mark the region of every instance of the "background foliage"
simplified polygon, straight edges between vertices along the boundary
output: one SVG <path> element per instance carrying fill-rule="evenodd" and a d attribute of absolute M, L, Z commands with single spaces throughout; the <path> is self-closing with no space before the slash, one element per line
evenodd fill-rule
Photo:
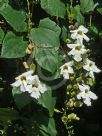
<path fill-rule="evenodd" d="M 1 135 L 14 136 L 57 136 L 55 135 L 62 136 L 62 135 L 67 136 L 67 132 L 61 120 L 61 113 L 54 112 L 55 107 L 56 108 L 61 110 L 64 105 L 66 85 L 64 85 L 63 79 L 59 77 L 59 67 L 63 64 L 64 60 L 64 54 L 66 54 L 66 40 L 69 35 L 69 25 L 76 23 L 76 25 L 85 25 L 89 30 L 89 35 L 91 38 L 90 42 L 88 46 L 92 51 L 91 57 L 95 60 L 96 63 L 101 69 L 102 65 L 102 52 L 101 54 L 102 48 L 102 0 L 74 0 L 71 5 L 71 0 L 28 0 L 30 1 L 22 0 L 0 0 L 0 131 Z M 81 120 L 77 122 L 72 122 L 75 127 L 75 135 L 82 136 L 102 136 L 102 121 L 101 117 L 102 111 L 102 90 L 101 92 L 102 84 L 102 74 L 101 74 L 96 76 L 96 83 L 94 88 L 95 92 L 98 96 L 98 100 L 93 103 L 92 107 L 84 107 L 79 109 L 75 109 L 75 111 L 81 119 Z M 23 93 L 18 89 L 12 89 L 10 85 L 14 80 L 14 78 L 26 70 L 23 65 L 23 61 L 27 61 L 31 67 L 33 63 L 36 67 L 35 73 L 39 75 L 40 79 L 44 81 L 47 85 L 48 91 L 37 101 L 31 98 L 27 93 Z M 26 50 L 31 40 L 34 44 L 33 56 L 26 54 Z M 45 78 L 41 75 L 40 71 L 43 72 L 44 77 L 48 77 L 51 78 L 51 81 Z M 56 87 L 56 85 L 61 85 L 60 87 Z M 98 1 L 99 5 L 95 6 Z"/>

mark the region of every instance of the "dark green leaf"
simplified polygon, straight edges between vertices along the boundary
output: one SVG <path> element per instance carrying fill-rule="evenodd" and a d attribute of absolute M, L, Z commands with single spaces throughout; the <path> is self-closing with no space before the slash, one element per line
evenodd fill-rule
<path fill-rule="evenodd" d="M 61 37 L 64 42 L 66 42 L 67 36 L 68 38 L 68 33 L 67 29 L 63 26 L 62 28 L 62 32 Z"/>
<path fill-rule="evenodd" d="M 4 37 L 4 32 L 0 27 L 0 43 L 1 45 Z"/>
<path fill-rule="evenodd" d="M 97 10 L 101 15 L 102 13 L 102 8 L 98 8 Z"/>
<path fill-rule="evenodd" d="M 90 29 L 93 34 L 98 34 L 98 30 L 96 26 L 92 25 L 91 24 Z"/>
<path fill-rule="evenodd" d="M 55 126 L 55 122 L 53 118 L 49 118 L 48 126 L 47 127 L 43 125 L 39 128 L 41 128 L 41 132 L 43 136 L 55 136 L 57 135 L 56 127 Z M 45 132 L 47 133 L 44 133 Z M 49 134 L 50 135 L 48 135 L 48 134 Z"/>
<path fill-rule="evenodd" d="M 18 112 L 10 108 L 0 108 L 0 120 L 6 122 L 13 120 L 18 119 Z"/>
<path fill-rule="evenodd" d="M 12 93 L 16 104 L 19 109 L 20 109 L 29 104 L 32 100 L 28 94 L 26 93 L 22 93 L 19 88 L 13 88 Z"/>
<path fill-rule="evenodd" d="M 40 111 L 38 112 L 33 114 L 33 117 L 31 117 L 31 121 L 33 121 L 33 120 L 37 122 L 39 125 L 40 135 L 43 136 L 56 136 L 57 134 L 55 123 L 54 119 L 51 117 L 50 117 L 43 112 L 44 111 Z"/>

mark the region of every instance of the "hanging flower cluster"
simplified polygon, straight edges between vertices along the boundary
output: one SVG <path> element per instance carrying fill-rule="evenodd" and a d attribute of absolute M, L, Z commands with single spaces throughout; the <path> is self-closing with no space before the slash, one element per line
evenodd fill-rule
<path fill-rule="evenodd" d="M 94 93 L 90 91 L 90 86 L 86 84 L 87 77 L 90 77 L 93 81 L 95 80 L 94 73 L 99 73 L 101 70 L 97 68 L 98 67 L 94 64 L 96 63 L 92 61 L 86 57 L 84 57 L 87 53 L 88 55 L 89 49 L 86 49 L 85 45 L 84 44 L 84 40 L 89 41 L 89 39 L 86 35 L 86 34 L 88 31 L 88 29 L 81 25 L 81 26 L 78 27 L 78 29 L 69 31 L 71 32 L 71 37 L 74 41 L 74 43 L 72 44 L 67 44 L 67 46 L 69 49 L 68 55 L 69 55 L 72 60 L 71 61 L 66 63 L 62 66 L 60 67 L 61 71 L 60 74 L 63 75 L 64 79 L 70 79 L 70 78 L 73 74 L 75 77 L 76 70 L 76 66 L 75 66 L 77 62 L 77 66 L 78 65 L 82 64 L 82 66 L 79 72 L 83 70 L 84 70 L 83 72 L 85 73 L 83 78 L 82 79 L 82 80 L 77 81 L 77 85 L 76 89 L 77 89 L 76 97 L 79 101 L 80 100 L 82 99 L 84 103 L 88 106 L 91 106 L 91 99 L 96 100 L 97 98 L 96 94 L 94 94 Z"/>
<path fill-rule="evenodd" d="M 20 87 L 20 91 L 24 92 L 28 92 L 30 95 L 32 97 L 36 99 L 40 99 L 39 98 L 41 95 L 42 94 L 46 91 L 47 91 L 47 89 L 45 85 L 46 84 L 41 83 L 39 79 L 38 75 L 33 75 L 32 76 L 33 72 L 31 69 L 30 71 L 23 73 L 19 76 L 15 78 L 16 81 L 12 84 L 10 84 L 14 87 Z"/>

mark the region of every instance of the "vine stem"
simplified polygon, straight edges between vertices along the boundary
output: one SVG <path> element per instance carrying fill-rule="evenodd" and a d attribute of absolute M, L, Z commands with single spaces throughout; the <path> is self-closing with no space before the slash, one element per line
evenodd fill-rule
<path fill-rule="evenodd" d="M 92 23 L 92 15 L 90 15 L 90 27 Z"/>
<path fill-rule="evenodd" d="M 73 0 L 70 0 L 71 4 L 71 8 L 72 8 Z"/>
<path fill-rule="evenodd" d="M 27 4 L 28 16 L 28 32 L 29 34 L 32 27 L 31 15 L 30 8 L 30 4 L 29 0 L 27 0 Z"/>
<path fill-rule="evenodd" d="M 72 10 L 73 4 L 73 0 L 70 0 L 70 4 L 71 2 L 70 7 L 71 13 L 72 15 Z"/>

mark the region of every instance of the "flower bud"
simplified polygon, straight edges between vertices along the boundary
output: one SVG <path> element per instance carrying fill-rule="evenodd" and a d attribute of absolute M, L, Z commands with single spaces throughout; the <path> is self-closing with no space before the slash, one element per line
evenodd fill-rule
<path fill-rule="evenodd" d="M 73 86 L 74 89 L 78 89 L 78 85 L 76 84 L 74 85 Z"/>
<path fill-rule="evenodd" d="M 73 76 L 72 76 L 68 79 L 72 81 L 76 78 Z"/>
<path fill-rule="evenodd" d="M 61 117 L 63 123 L 67 123 L 68 119 L 65 115 L 63 117 L 62 115 L 62 119 Z"/>

